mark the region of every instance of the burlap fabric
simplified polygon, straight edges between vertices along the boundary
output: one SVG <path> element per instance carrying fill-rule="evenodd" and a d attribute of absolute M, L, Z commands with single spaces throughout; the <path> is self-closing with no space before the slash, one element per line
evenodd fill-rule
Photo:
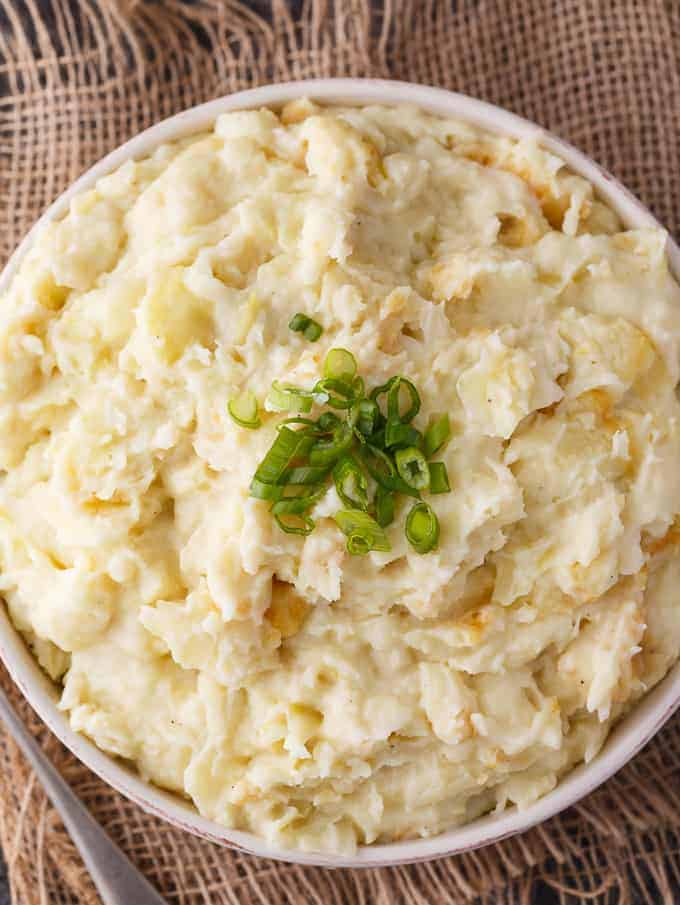
<path fill-rule="evenodd" d="M 680 4 L 675 0 L 448 0 L 382 0 L 317 0 L 241 3 L 224 0 L 149 2 L 145 0 L 0 0 L 0 263 L 4 261 L 45 206 L 90 164 L 134 133 L 183 108 L 235 90 L 277 80 L 323 76 L 382 76 L 456 88 L 515 110 L 565 136 L 612 170 L 677 234 L 680 222 Z M 304 869 L 240 855 L 190 837 L 144 814 L 99 781 L 50 738 L 3 673 L 0 679 L 31 728 L 90 810 L 171 902 L 338 905 L 342 903 L 515 903 L 531 901 L 680 903 L 680 718 L 676 718 L 626 769 L 580 804 L 535 830 L 481 851 L 421 866 L 367 871 Z M 8 864 L 15 903 L 94 903 L 99 900 L 66 833 L 13 743 L 0 734 L 0 838 Z"/>

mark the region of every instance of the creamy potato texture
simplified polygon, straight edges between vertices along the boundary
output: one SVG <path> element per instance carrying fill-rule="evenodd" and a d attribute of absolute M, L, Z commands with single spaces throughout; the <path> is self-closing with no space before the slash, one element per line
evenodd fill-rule
<path fill-rule="evenodd" d="M 12 618 L 49 674 L 63 685 L 61 704 L 74 727 L 160 785 L 188 796 L 204 815 L 288 846 L 351 852 L 357 844 L 434 834 L 491 809 L 527 805 L 554 787 L 566 770 L 596 754 L 616 719 L 665 674 L 680 650 L 680 408 L 676 394 L 680 365 L 680 290 L 669 273 L 660 230 L 625 231 L 588 185 L 532 140 L 518 143 L 410 109 L 322 109 L 300 100 L 277 114 L 264 110 L 222 115 L 211 132 L 161 147 L 148 159 L 128 162 L 71 203 L 69 214 L 40 232 L 0 305 L 0 582 Z M 351 349 L 370 387 L 400 373 L 418 385 L 424 405 L 414 424 L 422 430 L 431 412 L 449 412 L 453 435 L 443 452 L 452 492 L 428 497 L 442 525 L 439 548 L 424 556 L 412 551 L 403 533 L 404 504 L 388 531 L 392 551 L 351 557 L 332 516 L 341 504 L 333 488 L 315 507 L 316 530 L 306 538 L 281 533 L 264 502 L 248 497 L 249 482 L 284 416 L 265 412 L 260 430 L 241 429 L 228 417 L 227 401 L 246 388 L 262 402 L 274 379 L 311 387 L 333 345 Z M 298 310 L 318 320 L 325 332 L 314 345 L 287 327 Z"/>

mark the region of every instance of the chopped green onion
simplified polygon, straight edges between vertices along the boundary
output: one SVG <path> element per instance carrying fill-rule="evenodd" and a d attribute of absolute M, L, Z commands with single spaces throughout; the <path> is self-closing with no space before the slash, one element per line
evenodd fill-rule
<path fill-rule="evenodd" d="M 449 438 L 451 433 L 449 415 L 446 413 L 433 417 L 430 421 L 424 435 L 424 447 L 425 455 L 429 458 L 437 452 L 446 442 Z"/>
<path fill-rule="evenodd" d="M 387 394 L 393 386 L 399 379 L 398 377 L 394 376 L 385 383 L 374 388 L 370 394 L 370 399 L 378 404 L 381 396 Z"/>
<path fill-rule="evenodd" d="M 278 430 L 284 425 L 293 424 L 297 424 L 304 425 L 308 427 L 315 428 L 318 426 L 318 422 L 313 420 L 313 419 L 295 416 L 288 418 L 284 419 L 278 426 Z"/>
<path fill-rule="evenodd" d="M 369 553 L 372 548 L 370 539 L 367 538 L 360 534 L 352 534 L 347 541 L 347 550 L 352 555 L 365 555 Z"/>
<path fill-rule="evenodd" d="M 339 497 L 347 507 L 364 511 L 368 510 L 368 486 L 366 476 L 357 462 L 351 455 L 347 455 L 337 462 L 333 470 L 333 478 Z"/>
<path fill-rule="evenodd" d="M 303 334 L 306 339 L 311 342 L 315 342 L 319 339 L 323 332 L 322 326 L 317 322 L 311 319 Z"/>
<path fill-rule="evenodd" d="M 309 451 L 309 461 L 311 465 L 330 465 L 337 461 L 344 453 L 348 451 L 351 445 L 353 436 L 353 432 L 350 426 L 346 423 L 341 423 L 334 431 L 330 439 L 323 439 L 316 441 Z"/>
<path fill-rule="evenodd" d="M 280 484 L 297 485 L 303 485 L 316 484 L 324 481 L 328 474 L 330 469 L 326 466 L 318 466 L 304 465 L 299 467 L 289 469 L 284 472 L 280 479 Z"/>
<path fill-rule="evenodd" d="M 307 413 L 311 410 L 313 402 L 312 394 L 295 386 L 281 384 L 275 380 L 265 401 L 265 408 L 270 411 L 275 411 L 282 412 L 286 411 Z"/>
<path fill-rule="evenodd" d="M 424 455 L 418 448 L 412 446 L 405 449 L 397 450 L 395 454 L 395 461 L 398 473 L 404 482 L 410 487 L 419 491 L 428 489 L 430 484 L 430 474 L 427 462 Z"/>
<path fill-rule="evenodd" d="M 366 438 L 370 437 L 373 433 L 377 426 L 380 413 L 379 408 L 376 402 L 370 399 L 362 398 L 354 406 L 356 413 L 356 426 L 359 432 Z"/>
<path fill-rule="evenodd" d="M 419 394 L 414 384 L 409 380 L 400 376 L 394 376 L 384 384 L 373 389 L 370 395 L 371 399 L 377 402 L 382 395 L 387 395 L 387 415 L 406 423 L 410 422 L 420 410 L 421 403 Z M 409 400 L 409 405 L 404 413 L 400 413 L 402 387 L 406 390 Z"/>
<path fill-rule="evenodd" d="M 322 497 L 326 490 L 326 484 L 321 482 L 328 476 L 328 469 L 324 468 L 322 480 L 315 483 L 308 481 L 304 483 L 299 481 L 279 484 L 265 484 L 254 477 L 250 484 L 250 495 L 259 500 L 265 500 L 269 503 L 273 503 L 271 510 L 278 512 L 295 511 L 299 508 L 298 501 L 306 501 L 301 511 L 309 508 L 317 500 L 310 500 L 311 496 L 323 489 Z M 278 506 L 279 502 L 287 504 L 296 503 L 292 507 Z M 288 477 L 286 472 L 283 477 Z"/>
<path fill-rule="evenodd" d="M 376 483 L 388 490 L 399 492 L 419 499 L 419 492 L 401 479 L 391 458 L 382 450 L 366 442 L 359 450 L 363 461 L 369 473 Z"/>
<path fill-rule="evenodd" d="M 417 552 L 426 553 L 437 545 L 440 525 L 431 507 L 420 501 L 420 491 L 430 489 L 433 494 L 451 491 L 444 462 L 428 462 L 426 456 L 436 452 L 451 435 L 447 414 L 431 419 L 425 436 L 410 423 L 420 410 L 421 400 L 412 381 L 397 375 L 373 390 L 368 398 L 353 355 L 347 349 L 333 348 L 324 361 L 324 374 L 311 391 L 274 381 L 265 407 L 293 414 L 278 425 L 277 437 L 255 472 L 249 489 L 252 496 L 270 503 L 270 510 L 284 532 L 305 536 L 316 527 L 308 513 L 326 492 L 331 471 L 338 495 L 346 507 L 333 516 L 347 538 L 347 551 L 358 556 L 374 550 L 388 551 L 390 547 L 384 528 L 394 521 L 398 493 L 412 497 L 417 501 L 407 516 L 406 537 Z M 257 402 L 251 393 L 229 403 L 230 414 L 246 426 L 259 426 Z M 304 334 L 313 321 L 300 312 L 289 322 L 290 329 Z M 314 402 L 346 412 L 323 411 L 317 420 L 297 414 L 310 412 Z M 377 484 L 371 504 L 368 499 L 368 481 L 364 468 Z M 381 397 L 386 395 L 386 411 L 380 408 Z"/>
<path fill-rule="evenodd" d="M 326 403 L 335 408 L 342 409 L 347 409 L 351 407 L 355 398 L 354 390 L 352 384 L 345 380 L 327 377 L 322 379 L 317 382 L 312 392 L 313 397 L 317 403 L 322 404 Z"/>
<path fill-rule="evenodd" d="M 434 494 L 447 493 L 451 491 L 446 465 L 442 462 L 429 463 L 430 481 L 430 492 Z"/>
<path fill-rule="evenodd" d="M 356 360 L 351 352 L 343 348 L 332 348 L 327 355 L 324 364 L 324 376 L 326 377 L 351 383 L 356 374 L 357 368 Z"/>
<path fill-rule="evenodd" d="M 285 533 L 306 536 L 310 534 L 314 529 L 315 523 L 311 518 L 305 515 L 287 515 L 275 514 L 274 516 L 279 526 Z"/>
<path fill-rule="evenodd" d="M 393 522 L 395 509 L 395 495 L 393 491 L 387 490 L 378 484 L 374 500 L 375 518 L 379 525 L 384 528 Z"/>
<path fill-rule="evenodd" d="M 236 423 L 245 428 L 254 429 L 261 427 L 261 421 L 258 414 L 258 406 L 256 396 L 251 392 L 245 391 L 228 402 L 228 411 L 231 417 Z"/>
<path fill-rule="evenodd" d="M 341 422 L 339 417 L 334 412 L 324 412 L 319 418 L 316 424 L 318 430 L 325 433 L 332 432 Z"/>
<path fill-rule="evenodd" d="M 364 555 L 372 550 L 387 551 L 391 549 L 389 541 L 382 527 L 367 513 L 354 509 L 336 511 L 333 517 L 341 530 L 348 539 L 347 544 L 348 552 L 355 555 Z"/>
<path fill-rule="evenodd" d="M 419 394 L 414 384 L 410 381 L 403 377 L 398 377 L 388 392 L 388 416 L 396 417 L 406 424 L 411 421 L 419 411 L 421 403 Z M 406 389 L 409 399 L 410 404 L 406 412 L 400 414 L 400 397 L 402 387 Z"/>
<path fill-rule="evenodd" d="M 323 329 L 320 324 L 302 313 L 298 312 L 290 320 L 288 326 L 292 331 L 301 333 L 305 338 L 311 342 L 318 340 L 322 333 Z"/>
<path fill-rule="evenodd" d="M 406 521 L 405 531 L 408 541 L 416 551 L 421 554 L 427 553 L 434 549 L 438 543 L 440 531 L 439 522 L 435 513 L 427 503 L 419 502 L 413 506 L 408 515 Z"/>
<path fill-rule="evenodd" d="M 326 492 L 326 486 L 314 489 L 311 493 L 295 497 L 284 498 L 274 503 L 271 510 L 274 515 L 302 515 L 308 511 Z"/>
<path fill-rule="evenodd" d="M 312 438 L 322 437 L 330 432 L 321 426 L 321 419 L 315 420 L 298 416 L 285 419 L 278 425 L 277 429 L 280 430 L 283 426 L 291 424 L 298 424 L 304 426 L 304 431 L 300 432 L 306 436 Z"/>
<path fill-rule="evenodd" d="M 378 426 L 374 432 L 368 440 L 368 442 L 372 447 L 385 451 L 385 420 L 381 414 L 378 422 Z"/>
<path fill-rule="evenodd" d="M 285 485 L 272 484 L 263 482 L 253 477 L 250 486 L 250 495 L 255 498 L 270 501 L 277 501 L 284 497 L 286 489 Z"/>
<path fill-rule="evenodd" d="M 386 423 L 384 439 L 385 447 L 390 448 L 400 446 L 402 447 L 415 446 L 419 444 L 422 436 L 420 432 L 409 424 L 404 424 L 397 417 L 389 416 Z"/>
<path fill-rule="evenodd" d="M 254 480 L 264 484 L 276 484 L 286 469 L 290 467 L 295 460 L 306 456 L 314 442 L 313 438 L 306 435 L 304 431 L 295 431 L 283 426 L 278 432 L 274 442 L 255 472 Z"/>
<path fill-rule="evenodd" d="M 329 401 L 329 393 L 324 390 L 320 387 L 320 382 L 319 380 L 313 389 L 312 388 L 311 394 L 314 402 L 318 405 L 326 405 Z"/>
<path fill-rule="evenodd" d="M 384 451 L 367 443 L 365 446 L 360 449 L 360 453 L 368 471 L 371 476 L 379 485 L 389 489 L 393 489 L 389 482 L 398 476 L 393 462 Z"/>
<path fill-rule="evenodd" d="M 306 315 L 298 311 L 290 320 L 288 324 L 289 329 L 295 332 L 304 332 L 304 331 L 310 322 L 310 318 Z"/>
<path fill-rule="evenodd" d="M 365 384 L 363 379 L 359 374 L 353 378 L 351 386 L 355 399 L 360 399 L 365 397 Z"/>

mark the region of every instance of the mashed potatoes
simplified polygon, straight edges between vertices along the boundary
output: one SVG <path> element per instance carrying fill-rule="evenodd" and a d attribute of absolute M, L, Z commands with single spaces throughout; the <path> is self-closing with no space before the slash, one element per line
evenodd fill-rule
<path fill-rule="evenodd" d="M 277 115 L 266 110 L 222 115 L 212 132 L 160 148 L 148 159 L 128 162 L 74 201 L 67 216 L 40 232 L 0 306 L 0 582 L 10 613 L 46 671 L 64 686 L 61 702 L 73 725 L 107 751 L 133 762 L 145 778 L 189 797 L 205 816 L 291 847 L 350 851 L 359 843 L 434 834 L 490 809 L 532 803 L 576 763 L 593 758 L 620 714 L 666 673 L 680 651 L 680 408 L 675 390 L 680 374 L 680 289 L 669 274 L 659 230 L 625 231 L 588 185 L 535 143 L 505 140 L 410 109 L 322 109 L 297 101 Z M 452 492 L 428 498 L 442 525 L 438 550 L 418 556 L 403 537 L 403 508 L 388 531 L 392 551 L 352 557 L 332 516 L 341 504 L 333 489 L 315 507 L 316 530 L 305 538 L 282 533 L 263 502 L 249 497 L 249 483 L 283 416 L 265 412 L 260 430 L 244 430 L 229 419 L 227 401 L 245 389 L 263 400 L 274 379 L 309 387 L 332 345 L 351 349 L 370 387 L 399 372 L 415 382 L 423 398 L 419 429 L 433 410 L 449 412 L 453 436 L 443 452 Z M 298 310 L 320 321 L 325 333 L 313 345 L 286 326 Z"/>

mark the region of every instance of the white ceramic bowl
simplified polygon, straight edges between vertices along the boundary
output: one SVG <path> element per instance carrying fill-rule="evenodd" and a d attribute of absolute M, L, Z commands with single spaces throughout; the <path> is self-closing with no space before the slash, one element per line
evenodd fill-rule
<path fill-rule="evenodd" d="M 641 749 L 680 704 L 680 662 L 634 709 L 615 729 L 598 755 L 590 764 L 576 768 L 551 792 L 523 811 L 510 809 L 498 814 L 491 814 L 432 838 L 361 847 L 353 857 L 275 849 L 262 839 L 251 834 L 230 830 L 200 816 L 189 802 L 145 783 L 133 770 L 103 752 L 84 737 L 72 731 L 64 714 L 57 709 L 58 691 L 41 670 L 8 618 L 5 609 L 0 607 L 0 656 L 30 704 L 51 730 L 81 761 L 110 785 L 145 809 L 188 831 L 218 843 L 262 856 L 325 866 L 380 866 L 427 860 L 476 848 L 525 830 L 559 812 L 596 788 Z M 350 79 L 330 79 L 285 83 L 236 93 L 185 111 L 150 128 L 105 157 L 74 183 L 46 212 L 16 250 L 0 278 L 0 292 L 6 289 L 41 222 L 64 216 L 71 199 L 130 158 L 147 156 L 157 145 L 209 127 L 218 115 L 228 110 L 279 105 L 304 95 L 328 104 L 412 104 L 437 114 L 466 121 L 490 131 L 520 138 L 540 132 L 542 145 L 562 158 L 572 170 L 589 180 L 629 227 L 659 226 L 650 213 L 606 171 L 568 144 L 519 117 L 487 103 L 444 90 L 393 81 Z M 680 249 L 669 239 L 668 250 L 672 271 L 680 278 Z"/>

